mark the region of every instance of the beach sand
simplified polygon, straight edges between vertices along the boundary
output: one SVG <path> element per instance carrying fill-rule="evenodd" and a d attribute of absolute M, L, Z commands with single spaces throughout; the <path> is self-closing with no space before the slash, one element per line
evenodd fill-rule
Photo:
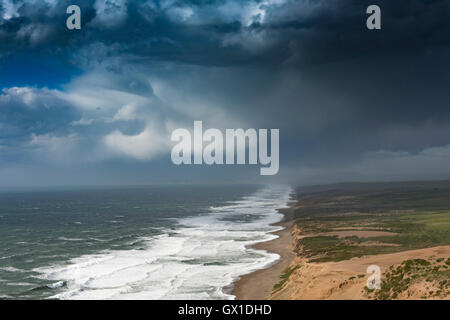
<path fill-rule="evenodd" d="M 232 294 L 235 295 L 237 300 L 263 300 L 267 298 L 271 292 L 275 284 L 280 281 L 280 276 L 287 267 L 288 267 L 295 257 L 292 246 L 292 241 L 293 239 L 291 234 L 293 222 L 291 221 L 277 223 L 285 228 L 273 234 L 280 236 L 277 239 L 257 244 L 252 247 L 270 252 L 279 254 L 281 258 L 277 263 L 265 269 L 258 270 L 252 273 L 242 276 L 234 285 Z"/>

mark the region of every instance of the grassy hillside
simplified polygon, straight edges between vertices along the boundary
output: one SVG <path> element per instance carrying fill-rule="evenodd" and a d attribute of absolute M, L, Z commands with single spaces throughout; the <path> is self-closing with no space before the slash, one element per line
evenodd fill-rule
<path fill-rule="evenodd" d="M 298 188 L 294 204 L 286 213 L 287 218 L 294 219 L 297 225 L 295 249 L 297 254 L 308 259 L 309 263 L 342 261 L 357 257 L 393 253 L 409 250 L 420 249 L 450 244 L 450 181 L 429 182 L 359 184 L 347 184 Z M 399 265 L 392 265 L 388 272 L 383 275 L 381 290 L 367 291 L 367 297 L 377 299 L 394 299 L 398 297 L 408 297 L 420 283 L 423 289 L 423 298 L 444 297 L 450 295 L 449 287 L 450 257 L 437 259 L 430 257 L 426 260 L 416 259 L 404 261 Z M 296 270 L 294 265 L 283 275 L 275 291 L 281 289 L 288 278 Z M 347 282 L 352 280 L 363 274 L 350 277 Z M 345 280 L 342 286 L 346 285 Z"/>
<path fill-rule="evenodd" d="M 289 213 L 290 218 L 295 219 L 303 236 L 309 235 L 297 242 L 297 251 L 308 257 L 313 261 L 338 261 L 366 255 L 395 252 L 450 244 L 450 182 L 441 182 L 365 184 L 346 184 L 329 186 L 305 188 L 298 188 L 296 205 Z M 351 230 L 389 232 L 393 234 L 365 237 L 363 232 L 357 235 L 347 232 L 348 236 L 328 235 L 334 231 L 353 231 Z"/>
<path fill-rule="evenodd" d="M 376 214 L 351 214 L 339 216 L 330 215 L 325 217 L 303 218 L 297 219 L 297 223 L 302 231 L 302 235 L 311 235 L 298 241 L 297 248 L 298 252 L 316 262 L 345 260 L 366 255 L 397 252 L 407 250 L 417 249 L 440 245 L 450 245 L 450 210 L 448 211 L 425 211 L 403 212 L 391 212 Z M 351 231 L 357 229 L 363 231 L 377 231 L 395 233 L 391 235 L 375 236 L 366 237 L 353 235 L 341 237 L 326 234 L 336 230 L 343 231 Z M 321 234 L 316 236 L 317 232 Z"/>

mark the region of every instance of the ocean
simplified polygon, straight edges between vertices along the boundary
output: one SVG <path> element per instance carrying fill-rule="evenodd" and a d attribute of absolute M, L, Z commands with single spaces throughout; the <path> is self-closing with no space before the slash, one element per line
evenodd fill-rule
<path fill-rule="evenodd" d="M 280 259 L 277 254 L 251 248 L 252 244 L 276 238 L 271 232 L 281 229 L 273 224 L 281 220 L 283 216 L 276 210 L 287 206 L 292 190 L 287 186 L 210 185 L 206 186 L 164 186 L 109 188 L 86 188 L 77 190 L 0 192 L 0 299 L 234 299 L 231 293 L 232 283 L 242 275 L 268 266 Z"/>

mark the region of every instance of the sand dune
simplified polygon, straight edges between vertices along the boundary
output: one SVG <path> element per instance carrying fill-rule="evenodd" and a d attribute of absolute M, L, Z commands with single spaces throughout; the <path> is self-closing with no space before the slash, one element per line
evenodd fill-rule
<path fill-rule="evenodd" d="M 290 264 L 301 266 L 296 271 L 292 273 L 285 286 L 279 291 L 272 294 L 269 299 L 367 299 L 363 289 L 370 274 L 366 274 L 366 270 L 369 265 L 378 265 L 382 272 L 386 271 L 390 266 L 399 264 L 406 260 L 415 259 L 445 258 L 450 256 L 450 246 L 439 246 L 437 247 L 407 251 L 396 253 L 361 257 L 339 262 L 317 263 L 309 263 L 304 259 L 298 257 Z M 420 283 L 410 288 L 410 295 L 398 298 L 419 299 L 425 290 L 426 283 Z M 356 278 L 349 280 L 352 277 Z"/>
<path fill-rule="evenodd" d="M 430 248 L 406 251 L 395 253 L 366 256 L 338 262 L 312 263 L 306 259 L 295 255 L 293 251 L 293 234 L 296 234 L 296 240 L 306 235 L 299 235 L 292 222 L 286 222 L 282 224 L 285 229 L 276 233 L 280 237 L 274 240 L 257 244 L 256 248 L 278 253 L 282 257 L 278 263 L 268 268 L 244 276 L 235 283 L 233 293 L 238 300 L 284 299 L 291 300 L 334 299 L 340 300 L 355 299 L 369 299 L 364 290 L 367 280 L 370 275 L 366 273 L 367 267 L 371 265 L 378 265 L 383 273 L 391 266 L 400 265 L 403 261 L 413 259 L 448 258 L 450 254 L 450 246 L 439 246 Z M 429 285 L 425 282 L 411 285 L 408 296 L 399 296 L 400 299 L 419 299 L 425 290 L 430 290 Z M 290 276 L 280 290 L 273 292 L 274 285 L 280 281 L 280 276 L 286 269 L 300 266 Z"/>

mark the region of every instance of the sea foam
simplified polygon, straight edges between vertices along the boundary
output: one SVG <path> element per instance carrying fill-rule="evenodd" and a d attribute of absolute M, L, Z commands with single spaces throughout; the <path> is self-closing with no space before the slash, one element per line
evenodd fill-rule
<path fill-rule="evenodd" d="M 277 238 L 271 233 L 282 228 L 273 224 L 282 220 L 282 215 L 276 210 L 286 206 L 292 189 L 285 186 L 268 186 L 251 195 L 221 207 L 211 207 L 208 214 L 204 215 L 179 219 L 177 227 L 155 237 L 141 239 L 145 244 L 145 250 L 109 250 L 90 255 L 84 255 L 71 260 L 67 265 L 58 265 L 34 269 L 45 279 L 55 281 L 55 287 L 59 292 L 51 298 L 68 299 L 234 299 L 233 295 L 225 290 L 240 276 L 268 266 L 276 262 L 280 257 L 276 254 L 251 248 L 252 244 Z"/>

